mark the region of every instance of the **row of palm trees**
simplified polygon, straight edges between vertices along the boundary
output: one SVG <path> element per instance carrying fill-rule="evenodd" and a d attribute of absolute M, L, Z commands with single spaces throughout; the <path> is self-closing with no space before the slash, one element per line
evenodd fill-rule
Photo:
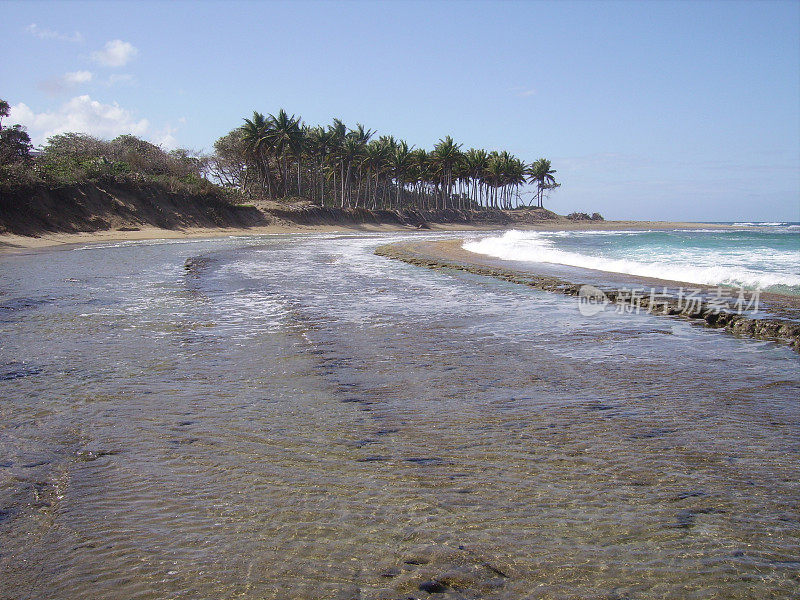
<path fill-rule="evenodd" d="M 375 132 L 358 123 L 352 130 L 337 118 L 328 126 L 309 127 L 298 118 L 281 109 L 277 114 L 266 116 L 255 111 L 234 133 L 245 164 L 241 171 L 250 188 L 269 198 L 306 197 L 320 204 L 350 208 L 391 209 L 415 208 L 424 210 L 455 208 L 464 210 L 481 207 L 510 208 L 522 205 L 521 191 L 526 182 L 534 185 L 533 201 L 540 207 L 547 192 L 560 185 L 556 183 L 550 161 L 542 158 L 529 165 L 507 152 L 486 151 L 472 148 L 465 151 L 449 136 L 439 140 L 431 151 L 415 148 L 390 136 L 375 137 Z"/>

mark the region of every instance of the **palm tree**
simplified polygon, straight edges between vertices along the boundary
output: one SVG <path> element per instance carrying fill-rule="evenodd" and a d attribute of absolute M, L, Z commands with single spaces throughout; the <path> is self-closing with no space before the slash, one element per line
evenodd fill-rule
<path fill-rule="evenodd" d="M 398 211 L 402 205 L 401 198 L 401 194 L 404 188 L 406 179 L 413 166 L 413 157 L 412 150 L 405 141 L 401 141 L 395 145 L 394 150 L 389 158 L 390 165 L 396 186 L 396 199 L 395 206 Z"/>
<path fill-rule="evenodd" d="M 472 179 L 472 184 L 473 190 L 471 195 L 473 199 L 478 201 L 479 205 L 483 205 L 483 191 L 484 177 L 488 164 L 488 155 L 486 150 L 470 148 L 464 155 L 464 159 L 465 169 L 468 177 Z"/>
<path fill-rule="evenodd" d="M 543 208 L 543 197 L 545 190 L 552 189 L 559 186 L 552 175 L 558 171 L 551 168 L 551 161 L 543 158 L 540 158 L 531 165 L 528 170 L 529 181 L 537 186 L 536 192 L 537 206 Z"/>
<path fill-rule="evenodd" d="M 412 166 L 411 173 L 415 186 L 415 198 L 418 208 L 430 209 L 429 196 L 425 187 L 431 181 L 433 168 L 432 161 L 428 152 L 421 148 L 411 151 L 411 158 Z"/>
<path fill-rule="evenodd" d="M 527 167 L 523 161 L 506 151 L 488 151 L 471 148 L 464 153 L 450 135 L 440 139 L 430 152 L 412 147 L 388 135 L 372 141 L 375 132 L 359 123 L 351 130 L 338 118 L 328 127 L 308 127 L 298 118 L 282 109 L 268 117 L 256 111 L 235 133 L 243 148 L 238 153 L 240 168 L 239 187 L 250 188 L 249 175 L 260 174 L 260 192 L 273 197 L 286 196 L 290 191 L 290 171 L 296 168 L 296 192 L 324 206 L 328 195 L 341 207 L 380 207 L 401 209 L 405 206 L 429 210 L 434 209 L 479 207 L 508 209 L 520 204 L 520 187 L 528 181 L 535 185 L 536 204 L 541 207 L 547 191 L 558 187 L 550 161 L 542 158 Z M 8 112 L 0 100 L 0 119 Z"/>
<path fill-rule="evenodd" d="M 351 188 L 352 168 L 353 164 L 358 161 L 364 150 L 365 145 L 360 138 L 352 135 L 347 135 L 340 150 L 341 161 L 345 167 L 342 194 L 342 207 L 348 206 L 352 206 L 352 192 Z"/>
<path fill-rule="evenodd" d="M 487 161 L 487 165 L 484 177 L 485 177 L 486 183 L 490 188 L 489 193 L 488 205 L 495 208 L 499 208 L 498 199 L 498 189 L 502 180 L 504 168 L 501 156 L 498 152 L 492 151 L 488 156 Z"/>
<path fill-rule="evenodd" d="M 505 164 L 505 173 L 504 182 L 507 187 L 506 200 L 506 208 L 512 208 L 514 204 L 513 200 L 516 198 L 518 203 L 519 193 L 519 186 L 525 183 L 526 177 L 526 167 L 524 163 L 513 155 L 509 155 Z"/>
<path fill-rule="evenodd" d="M 333 136 L 330 130 L 327 130 L 320 126 L 316 126 L 308 130 L 305 137 L 306 141 L 306 149 L 309 160 L 313 163 L 312 176 L 311 174 L 312 198 L 316 193 L 317 184 L 315 178 L 319 180 L 320 200 L 320 205 L 324 207 L 325 201 L 325 185 L 324 170 L 329 157 L 333 149 Z"/>
<path fill-rule="evenodd" d="M 337 172 L 336 168 L 338 165 L 338 172 L 340 176 L 341 190 L 341 206 L 344 206 L 344 159 L 342 158 L 343 148 L 347 132 L 347 126 L 339 119 L 334 117 L 332 125 L 328 128 L 330 136 L 332 149 L 332 156 L 335 156 L 337 164 L 332 167 L 331 172 L 333 182 L 334 196 L 338 189 L 336 179 Z"/>
<path fill-rule="evenodd" d="M 444 139 L 440 139 L 434 149 L 432 154 L 435 162 L 439 170 L 442 193 L 442 207 L 446 208 L 446 202 L 451 199 L 453 175 L 454 166 L 461 160 L 462 156 L 460 150 L 461 144 L 456 144 L 450 136 L 446 136 Z M 446 189 L 446 197 L 444 194 Z"/>
<path fill-rule="evenodd" d="M 269 115 L 269 127 L 268 138 L 270 145 L 281 164 L 282 187 L 282 195 L 287 195 L 289 186 L 289 179 L 288 166 L 290 157 L 296 157 L 300 151 L 300 120 L 287 114 L 284 109 L 280 109 L 277 116 Z"/>
<path fill-rule="evenodd" d="M 263 114 L 254 111 L 252 119 L 244 118 L 244 124 L 239 128 L 242 133 L 242 137 L 246 152 L 253 161 L 261 177 L 260 185 L 263 192 L 266 183 L 268 195 L 272 197 L 272 181 L 269 162 L 270 142 L 270 124 Z"/>
<path fill-rule="evenodd" d="M 348 135 L 352 137 L 357 143 L 359 147 L 354 160 L 359 162 L 358 175 L 357 173 L 358 187 L 356 193 L 355 206 L 358 206 L 361 186 L 363 178 L 363 162 L 358 159 L 363 158 L 367 146 L 375 131 L 366 128 L 361 124 L 357 122 L 356 129 L 350 131 Z M 352 195 L 352 190 L 348 189 L 348 193 Z"/>

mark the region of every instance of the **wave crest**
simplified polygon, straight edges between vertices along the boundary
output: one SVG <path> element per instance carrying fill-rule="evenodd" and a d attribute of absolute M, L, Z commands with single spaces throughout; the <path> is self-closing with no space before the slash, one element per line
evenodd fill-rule
<path fill-rule="evenodd" d="M 668 254 L 664 254 L 664 249 L 644 246 L 637 249 L 635 253 L 643 255 L 645 259 L 622 258 L 605 255 L 595 255 L 557 248 L 556 238 L 545 232 L 527 232 L 512 230 L 502 235 L 464 243 L 462 247 L 468 251 L 507 260 L 556 264 L 608 272 L 712 286 L 720 285 L 764 289 L 779 287 L 797 288 L 789 293 L 800 293 L 800 275 L 791 273 L 755 270 L 744 265 L 745 261 L 753 259 L 753 255 L 758 249 L 727 251 L 711 251 L 706 248 L 689 250 L 678 247 Z M 776 251 L 771 258 L 790 264 L 798 259 L 796 254 Z M 761 262 L 769 262 L 770 255 L 761 257 Z"/>

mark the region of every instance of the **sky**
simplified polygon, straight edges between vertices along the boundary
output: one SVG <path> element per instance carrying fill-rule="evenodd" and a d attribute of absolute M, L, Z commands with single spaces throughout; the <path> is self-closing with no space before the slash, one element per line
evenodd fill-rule
<path fill-rule="evenodd" d="M 58 132 L 79 131 L 106 138 L 129 132 L 164 146 L 212 151 L 215 140 L 241 124 L 255 110 L 268 114 L 284 108 L 311 125 L 330 123 L 335 116 L 351 126 L 358 123 L 428 150 L 446 134 L 468 147 L 510 151 L 527 162 L 543 157 L 551 160 L 561 186 L 545 203 L 558 213 L 598 211 L 606 218 L 705 221 L 800 221 L 800 1 L 669 2 L 534 1 L 240 2 L 57 2 L 4 0 L 0 5 L 1 23 L 0 97 L 12 104 L 11 115 L 3 124 L 23 123 L 37 145 Z"/>

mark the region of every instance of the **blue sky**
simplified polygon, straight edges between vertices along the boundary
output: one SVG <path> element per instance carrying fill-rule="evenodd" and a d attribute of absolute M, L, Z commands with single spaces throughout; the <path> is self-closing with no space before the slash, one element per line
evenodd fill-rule
<path fill-rule="evenodd" d="M 353 126 L 358 122 L 421 147 L 431 147 L 439 138 L 450 134 L 466 148 L 507 149 L 529 162 L 542 156 L 552 159 L 562 185 L 546 204 L 557 212 L 598 211 L 608 218 L 707 220 L 800 220 L 800 2 L 449 2 L 430 0 L 423 2 L 5 2 L 0 6 L 3 28 L 0 95 L 13 106 L 11 122 L 25 123 L 36 143 L 61 130 L 80 130 L 107 138 L 128 131 L 164 145 L 211 151 L 214 140 L 240 124 L 254 110 L 270 114 L 283 107 L 311 124 L 328 123 L 336 116 Z"/>

